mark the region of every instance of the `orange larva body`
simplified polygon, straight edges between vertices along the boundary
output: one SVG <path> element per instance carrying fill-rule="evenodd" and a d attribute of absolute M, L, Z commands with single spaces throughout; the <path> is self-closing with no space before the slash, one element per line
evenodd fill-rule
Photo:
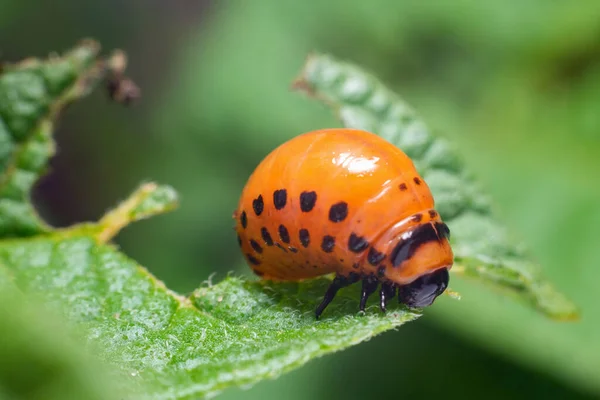
<path fill-rule="evenodd" d="M 250 177 L 242 193 L 238 208 L 234 214 L 240 246 L 250 266 L 258 276 L 272 280 L 300 280 L 335 272 L 336 277 L 317 313 L 317 318 L 340 287 L 363 280 L 362 310 L 367 298 L 381 282 L 381 306 L 385 310 L 385 302 L 399 290 L 399 300 L 409 305 L 420 306 L 424 295 L 428 306 L 447 286 L 448 277 L 447 270 L 452 266 L 453 255 L 447 238 L 449 231 L 434 209 L 434 201 L 428 186 L 418 174 L 412 161 L 399 149 L 378 136 L 365 131 L 348 129 L 329 129 L 311 132 L 295 137 L 277 148 L 264 159 Z"/>

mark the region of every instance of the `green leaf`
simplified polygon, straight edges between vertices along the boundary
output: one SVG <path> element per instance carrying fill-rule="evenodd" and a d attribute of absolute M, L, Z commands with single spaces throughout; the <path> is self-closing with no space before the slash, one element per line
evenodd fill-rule
<path fill-rule="evenodd" d="M 53 57 L 44 62 L 36 59 L 29 59 L 17 64 L 3 64 L 0 79 L 0 237 L 15 236 L 26 236 L 49 231 L 50 227 L 40 220 L 29 200 L 31 188 L 46 166 L 48 160 L 55 152 L 52 136 L 53 120 L 63 107 L 70 102 L 86 94 L 103 75 L 104 65 L 96 59 L 99 47 L 95 42 L 86 41 L 62 58 Z"/>
<path fill-rule="evenodd" d="M 301 74 L 292 86 L 322 101 L 334 109 L 346 127 L 364 129 L 378 134 L 400 148 L 413 159 L 415 165 L 430 187 L 436 201 L 436 207 L 450 227 L 452 234 L 451 240 L 455 254 L 455 265 L 452 270 L 453 274 L 474 278 L 525 302 L 549 317 L 560 320 L 578 319 L 578 311 L 575 305 L 543 279 L 540 268 L 532 259 L 524 245 L 517 243 L 495 217 L 491 201 L 479 188 L 475 179 L 466 169 L 457 150 L 445 138 L 433 135 L 424 122 L 407 103 L 368 73 L 353 65 L 341 62 L 328 55 L 312 54 L 308 59 Z"/>
<path fill-rule="evenodd" d="M 14 240 L 0 244 L 0 262 L 11 267 L 22 290 L 39 296 L 65 313 L 69 320 L 78 322 L 84 327 L 90 341 L 102 350 L 101 357 L 117 366 L 124 375 L 129 375 L 146 386 L 144 398 L 194 398 L 214 393 L 232 385 L 246 385 L 267 378 L 273 378 L 314 358 L 358 343 L 416 318 L 420 314 L 395 310 L 382 317 L 373 305 L 364 316 L 355 314 L 359 287 L 343 292 L 328 311 L 329 317 L 317 323 L 314 317 L 315 300 L 323 296 L 328 280 L 321 279 L 303 285 L 295 284 L 276 285 L 260 282 L 246 282 L 236 277 L 229 277 L 217 285 L 206 284 L 188 298 L 174 294 L 146 270 L 110 246 L 99 243 L 89 236 L 73 236 L 66 238 L 56 237 L 32 240 Z"/>

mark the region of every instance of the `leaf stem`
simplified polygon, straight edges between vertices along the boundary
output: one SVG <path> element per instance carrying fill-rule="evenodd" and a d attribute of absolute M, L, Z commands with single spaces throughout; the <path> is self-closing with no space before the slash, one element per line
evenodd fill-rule
<path fill-rule="evenodd" d="M 98 224 L 98 232 L 96 236 L 99 241 L 104 243 L 110 240 L 119 233 L 119 231 L 132 222 L 148 218 L 152 216 L 173 210 L 178 204 L 177 193 L 170 187 L 150 182 L 142 185 L 131 195 L 114 209 L 108 212 L 101 219 Z"/>

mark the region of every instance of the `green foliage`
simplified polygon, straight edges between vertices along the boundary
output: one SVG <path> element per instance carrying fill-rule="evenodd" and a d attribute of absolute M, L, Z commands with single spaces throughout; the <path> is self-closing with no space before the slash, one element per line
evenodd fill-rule
<path fill-rule="evenodd" d="M 25 60 L 18 64 L 3 64 L 0 79 L 0 237 L 25 236 L 47 232 L 51 229 L 38 217 L 29 200 L 32 186 L 43 172 L 49 159 L 55 152 L 52 136 L 54 121 L 58 114 L 66 105 L 87 94 L 106 75 L 119 67 L 120 53 L 116 53 L 111 59 L 97 60 L 99 46 L 93 41 L 84 41 L 81 46 L 77 47 L 62 57 L 53 57 L 43 62 L 36 59 Z"/>
<path fill-rule="evenodd" d="M 229 277 L 215 286 L 208 282 L 187 298 L 173 292 L 145 269 L 106 243 L 130 222 L 174 209 L 178 198 L 171 187 L 147 183 L 96 224 L 90 223 L 54 231 L 38 219 L 28 200 L 30 188 L 53 152 L 52 121 L 62 106 L 88 92 L 110 68 L 110 61 L 97 61 L 98 46 L 88 41 L 63 57 L 43 62 L 34 60 L 7 67 L 1 78 L 0 98 L 4 99 L 0 115 L 9 150 L 2 159 L 0 202 L 5 200 L 0 247 L 0 285 L 15 285 L 31 299 L 37 299 L 63 316 L 80 331 L 97 356 L 112 365 L 120 383 L 129 388 L 135 388 L 146 398 L 194 398 L 215 393 L 229 386 L 250 384 L 262 379 L 276 377 L 319 356 L 349 347 L 419 317 L 421 313 L 394 304 L 384 316 L 372 304 L 365 314 L 356 312 L 359 287 L 355 286 L 342 291 L 321 321 L 315 321 L 313 312 L 328 283 L 328 279 L 318 279 L 300 284 L 276 284 Z M 486 200 L 468 185 L 460 163 L 444 143 L 433 139 L 399 99 L 361 72 L 325 58 L 317 58 L 324 64 L 310 64 L 302 82 L 341 106 L 340 113 L 346 123 L 363 123 L 399 144 L 419 161 L 433 189 L 439 191 L 439 208 L 450 221 L 456 222 L 469 213 L 476 214 L 474 224 L 496 235 L 497 225 L 487 225 L 488 206 Z M 531 289 L 541 280 L 526 275 L 518 266 L 523 254 L 501 240 L 494 239 L 489 247 L 480 238 L 472 243 L 458 233 L 455 240 L 461 265 L 466 271 L 526 294 L 539 309 L 551 315 L 564 316 L 573 313 L 569 303 L 562 300 L 552 307 L 546 299 L 558 298 L 552 290 L 542 296 Z M 434 172 L 447 175 L 437 186 Z M 465 190 L 456 200 L 455 190 Z M 8 326 L 17 332 L 17 324 Z"/>

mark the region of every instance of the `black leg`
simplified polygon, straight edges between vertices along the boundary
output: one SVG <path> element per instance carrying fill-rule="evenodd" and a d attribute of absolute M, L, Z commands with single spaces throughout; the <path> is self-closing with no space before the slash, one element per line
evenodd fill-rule
<path fill-rule="evenodd" d="M 337 274 L 333 281 L 328 288 L 324 296 L 323 300 L 316 309 L 315 314 L 317 320 L 328 305 L 329 305 L 336 295 L 339 289 L 350 285 L 358 281 L 360 278 L 357 274 L 353 273 L 346 277 Z"/>
<path fill-rule="evenodd" d="M 381 285 L 380 296 L 380 305 L 381 311 L 385 313 L 386 309 L 387 301 L 394 297 L 396 293 L 396 288 L 393 284 L 389 283 L 385 283 Z"/>
<path fill-rule="evenodd" d="M 360 304 L 360 308 L 359 306 L 360 311 L 364 311 L 368 297 L 377 289 L 378 283 L 377 279 L 372 276 L 364 278 L 362 285 L 362 290 Z"/>

